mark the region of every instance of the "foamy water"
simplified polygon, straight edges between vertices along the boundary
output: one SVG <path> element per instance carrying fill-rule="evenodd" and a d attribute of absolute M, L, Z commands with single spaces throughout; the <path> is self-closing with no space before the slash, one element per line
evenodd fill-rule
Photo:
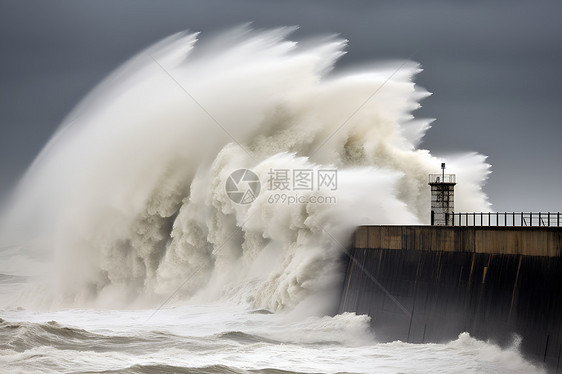
<path fill-rule="evenodd" d="M 467 334 L 461 334 L 458 339 L 446 344 L 409 344 L 401 342 L 377 343 L 368 330 L 368 317 L 348 313 L 331 317 L 311 317 L 296 321 L 284 315 L 266 314 L 262 311 L 251 311 L 239 306 L 222 303 L 218 305 L 179 306 L 162 310 L 149 319 L 152 310 L 119 311 L 115 310 L 68 310 L 46 313 L 6 309 L 1 312 L 5 320 L 0 323 L 1 365 L 9 372 L 128 372 L 151 373 L 169 372 L 180 373 L 278 373 L 272 369 L 303 373 L 335 373 L 340 372 L 363 373 L 460 373 L 521 373 L 538 372 L 537 368 L 524 361 L 515 348 L 502 350 L 494 345 L 473 339 Z"/>
<path fill-rule="evenodd" d="M 242 27 L 198 43 L 196 34 L 177 34 L 138 54 L 99 85 L 69 116 L 29 170 L 12 198 L 12 206 L 2 214 L 1 289 L 2 364 L 10 371 L 95 372 L 114 370 L 145 372 L 238 372 L 273 369 L 301 372 L 527 372 L 534 369 L 513 348 L 504 350 L 462 334 L 457 341 L 444 344 L 377 343 L 366 317 L 349 314 L 326 317 L 337 305 L 343 273 L 341 257 L 357 224 L 426 224 L 429 210 L 428 173 L 438 171 L 442 160 L 417 147 L 432 121 L 414 118 L 412 113 L 428 93 L 412 82 L 421 67 L 410 61 L 389 62 L 347 72 L 332 72 L 335 61 L 343 54 L 346 42 L 332 36 L 297 42 L 289 41 L 290 27 L 260 32 Z M 475 153 L 450 156 L 445 161 L 459 182 L 455 204 L 458 210 L 486 211 L 491 206 L 481 188 L 490 170 L 484 156 Z M 288 191 L 273 188 L 272 176 L 281 171 L 310 173 L 318 184 L 321 172 L 337 173 L 337 185 L 297 189 L 293 183 Z M 239 204 L 227 194 L 229 177 L 238 169 L 250 169 L 262 187 L 249 204 Z M 254 182 L 243 181 L 249 192 Z"/>

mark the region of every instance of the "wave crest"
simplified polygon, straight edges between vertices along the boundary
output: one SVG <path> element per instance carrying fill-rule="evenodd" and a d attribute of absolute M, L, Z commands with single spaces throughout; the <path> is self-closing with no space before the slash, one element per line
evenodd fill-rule
<path fill-rule="evenodd" d="M 417 147 L 431 121 L 412 118 L 426 92 L 411 81 L 420 68 L 413 62 L 396 62 L 360 71 L 329 73 L 344 50 L 346 41 L 333 37 L 300 43 L 289 41 L 290 27 L 260 32 L 242 27 L 199 44 L 197 34 L 177 34 L 140 53 L 104 81 L 77 107 L 35 162 L 17 192 L 16 203 L 8 215 L 10 223 L 23 222 L 44 239 L 40 245 L 56 252 L 55 300 L 64 305 L 154 305 L 170 295 L 193 300 L 215 300 L 221 298 L 275 311 L 298 308 L 312 312 L 324 311 L 337 299 L 342 269 L 339 261 L 356 224 L 426 224 L 430 205 L 426 174 L 439 168 L 440 159 Z M 299 192 L 304 196 L 334 196 L 336 203 L 272 204 L 270 198 L 275 192 L 265 188 L 271 170 L 317 170 L 337 169 L 337 190 Z M 490 171 L 484 156 L 468 154 L 446 160 L 459 179 L 457 209 L 484 211 L 490 206 L 480 187 Z M 242 168 L 252 169 L 262 182 L 262 191 L 252 204 L 238 205 L 225 194 L 225 183 L 232 171 Z"/>

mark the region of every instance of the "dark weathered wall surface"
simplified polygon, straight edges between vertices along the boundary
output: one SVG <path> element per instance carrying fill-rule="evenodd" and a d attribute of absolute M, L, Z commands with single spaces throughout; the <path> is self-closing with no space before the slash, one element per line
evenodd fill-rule
<path fill-rule="evenodd" d="M 545 363 L 554 371 L 559 363 L 562 346 L 562 270 L 561 246 L 562 229 L 555 228 L 389 226 L 358 227 L 350 256 L 339 312 L 350 311 L 370 315 L 376 336 L 382 341 L 399 340 L 414 342 L 437 342 L 454 339 L 462 332 L 466 331 L 479 338 L 492 340 L 503 345 L 510 344 L 515 333 L 522 337 L 521 349 L 528 358 Z"/>

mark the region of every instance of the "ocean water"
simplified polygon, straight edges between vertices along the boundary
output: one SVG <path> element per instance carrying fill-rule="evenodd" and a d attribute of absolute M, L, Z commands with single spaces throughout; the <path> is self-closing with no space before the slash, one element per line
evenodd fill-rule
<path fill-rule="evenodd" d="M 262 373 L 387 373 L 532 372 L 540 370 L 522 358 L 515 345 L 507 350 L 462 334 L 455 341 L 435 344 L 380 343 L 366 316 L 330 314 L 337 308 L 344 268 L 340 261 L 357 224 L 424 224 L 429 220 L 428 174 L 439 170 L 442 161 L 457 175 L 455 203 L 458 210 L 488 211 L 491 205 L 481 188 L 491 170 L 484 155 L 468 153 L 436 157 L 419 145 L 432 120 L 414 118 L 414 112 L 429 93 L 413 82 L 421 67 L 412 61 L 382 61 L 346 71 L 335 70 L 337 60 L 345 53 L 346 41 L 331 35 L 300 41 L 289 40 L 293 28 L 254 30 L 244 26 L 208 38 L 188 33 L 176 34 L 139 53 L 103 81 L 71 112 L 28 170 L 0 218 L 0 373 L 22 372 Z"/>
<path fill-rule="evenodd" d="M 522 358 L 515 341 L 513 346 L 503 349 L 493 344 L 472 338 L 468 333 L 462 333 L 456 340 L 439 344 L 410 344 L 399 341 L 382 343 L 377 341 L 376 332 L 369 329 L 369 316 L 346 313 L 333 316 L 305 317 L 284 312 L 273 313 L 264 309 L 253 309 L 248 305 L 220 302 L 206 305 L 191 305 L 184 303 L 173 303 L 160 309 L 64 309 L 53 311 L 40 311 L 5 305 L 0 308 L 0 373 L 277 373 L 538 373 L 546 371 Z M 26 279 L 2 276 L 0 301 L 19 293 Z"/>
<path fill-rule="evenodd" d="M 27 310 L 6 308 L 1 311 L 3 318 L 0 322 L 0 366 L 5 373 L 43 372 L 48 373 L 288 373 L 519 373 L 541 372 L 538 368 L 525 361 L 515 348 L 505 349 L 474 339 L 464 332 L 457 340 L 443 344 L 408 344 L 403 342 L 377 343 L 376 338 L 368 329 L 368 317 L 348 313 L 331 317 L 310 317 L 296 321 L 282 315 L 225 304 L 182 306 L 163 309 L 149 319 L 153 310 L 109 310 L 71 309 L 52 312 L 35 312 Z"/>

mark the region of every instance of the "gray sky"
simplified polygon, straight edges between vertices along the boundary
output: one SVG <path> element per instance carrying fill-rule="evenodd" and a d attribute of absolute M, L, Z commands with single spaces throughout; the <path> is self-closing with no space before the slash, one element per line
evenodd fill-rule
<path fill-rule="evenodd" d="M 338 33 L 349 41 L 348 53 L 340 62 L 341 66 L 377 60 L 412 57 L 423 65 L 424 70 L 415 81 L 433 94 L 414 115 L 436 119 L 422 146 L 438 156 L 451 151 L 475 151 L 488 155 L 494 170 L 485 188 L 497 211 L 562 211 L 561 185 L 562 129 L 562 1 L 349 1 L 327 1 L 202 0 L 192 1 L 168 0 L 148 1 L 136 0 L 66 1 L 44 0 L 0 0 L 0 199 L 4 198 L 67 114 L 93 86 L 132 55 L 167 35 L 184 30 L 211 32 L 251 21 L 259 28 L 299 24 L 298 37 L 321 33 Z"/>

